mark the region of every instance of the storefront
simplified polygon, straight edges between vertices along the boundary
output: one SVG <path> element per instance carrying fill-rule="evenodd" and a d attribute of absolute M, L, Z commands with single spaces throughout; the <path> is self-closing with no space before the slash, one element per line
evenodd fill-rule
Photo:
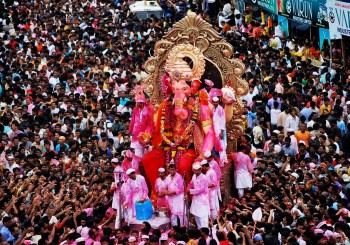
<path fill-rule="evenodd" d="M 341 1 L 328 1 L 327 5 L 328 9 L 329 23 L 329 30 L 330 34 L 331 42 L 332 55 L 335 63 L 339 63 L 345 66 L 349 66 L 350 64 L 349 60 L 350 54 L 350 46 L 348 45 L 350 37 L 350 0 L 345 0 Z"/>
<path fill-rule="evenodd" d="M 260 21 L 264 18 L 266 24 L 268 16 L 269 17 L 274 20 L 278 20 L 279 25 L 282 27 L 286 37 L 289 36 L 298 37 L 306 40 L 307 39 L 313 43 L 318 43 L 317 47 L 313 47 L 322 51 L 324 46 L 330 45 L 329 38 L 329 26 L 328 19 L 327 0 L 252 0 L 245 0 L 245 6 L 252 6 L 251 9 L 255 19 Z M 329 47 L 328 51 L 321 55 L 330 58 Z M 350 34 L 350 22 L 349 25 L 349 36 Z M 262 11 L 265 15 L 260 15 Z M 335 1 L 333 0 L 328 0 L 329 1 Z"/>
<path fill-rule="evenodd" d="M 269 17 L 273 20 L 277 19 L 278 14 L 277 9 L 277 0 L 245 0 L 245 7 L 249 6 L 253 13 L 254 19 L 260 21 L 264 21 L 267 25 L 267 20 Z"/>
<path fill-rule="evenodd" d="M 288 18 L 288 27 L 290 36 L 299 37 L 303 39 L 307 39 L 314 43 L 319 42 L 319 47 L 316 47 L 321 51 L 323 44 L 327 42 L 323 41 L 327 38 L 329 31 L 328 29 L 329 27 L 327 9 L 327 0 L 278 0 L 277 4 L 278 8 L 279 15 Z M 322 43 L 319 40 L 321 35 L 324 37 Z"/>

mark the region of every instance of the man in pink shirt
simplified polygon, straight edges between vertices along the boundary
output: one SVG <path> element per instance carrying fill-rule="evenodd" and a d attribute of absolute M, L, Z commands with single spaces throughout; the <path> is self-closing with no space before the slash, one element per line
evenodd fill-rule
<path fill-rule="evenodd" d="M 180 174 L 176 172 L 176 168 L 175 164 L 170 164 L 168 167 L 169 174 L 166 179 L 166 190 L 164 193 L 167 197 L 167 201 L 171 214 L 171 221 L 173 226 L 177 226 L 178 224 L 177 220 L 179 217 L 181 225 L 184 225 L 184 215 L 184 182 L 183 178 Z"/>
<path fill-rule="evenodd" d="M 25 100 L 26 102 L 26 104 L 28 108 L 27 112 L 31 115 L 32 115 L 33 108 L 36 106 L 33 104 L 33 98 L 31 96 L 27 96 Z"/>
<path fill-rule="evenodd" d="M 85 241 L 85 245 L 93 245 L 95 241 L 96 242 L 99 242 L 100 238 L 98 235 L 99 231 L 97 227 L 93 227 L 89 230 L 88 235 L 89 235 L 87 239 Z"/>
<path fill-rule="evenodd" d="M 164 193 L 164 192 L 166 189 L 166 173 L 164 168 L 159 168 L 158 170 L 159 178 L 156 179 L 155 186 L 155 190 L 158 196 L 157 204 L 157 208 L 163 208 L 167 207 L 167 197 Z"/>
<path fill-rule="evenodd" d="M 146 99 L 144 98 L 138 98 L 136 101 L 136 106 L 133 110 L 132 112 L 132 116 L 129 128 L 129 134 L 132 134 L 132 139 L 130 147 L 135 149 L 135 156 L 142 158 L 145 154 L 144 150 L 144 146 L 140 143 L 139 139 L 140 135 L 141 135 L 146 132 L 152 135 L 154 129 L 154 125 L 153 121 L 154 111 L 151 107 L 146 105 Z"/>
<path fill-rule="evenodd" d="M 203 160 L 201 163 L 203 173 L 207 179 L 208 183 L 209 195 L 210 211 L 210 215 L 212 219 L 212 220 L 216 220 L 217 215 L 219 211 L 219 200 L 218 193 L 219 185 L 219 181 L 215 172 L 212 168 L 211 169 L 207 160 Z"/>
<path fill-rule="evenodd" d="M 144 177 L 140 175 L 136 174 L 135 169 L 130 168 L 126 172 L 129 178 L 126 182 L 125 185 L 125 197 L 124 208 L 128 210 L 128 219 L 129 221 L 134 218 L 136 217 L 136 213 L 135 206 L 136 202 L 143 202 L 148 199 L 149 199 L 148 194 L 148 188 Z"/>
<path fill-rule="evenodd" d="M 196 223 L 198 228 L 208 227 L 209 216 L 210 214 L 210 209 L 208 189 L 208 182 L 206 176 L 202 172 L 201 164 L 197 162 L 193 164 L 193 170 L 194 174 L 191 181 L 188 186 L 187 192 L 191 195 L 193 195 L 192 199 L 192 203 L 190 208 L 190 212 L 195 216 Z"/>

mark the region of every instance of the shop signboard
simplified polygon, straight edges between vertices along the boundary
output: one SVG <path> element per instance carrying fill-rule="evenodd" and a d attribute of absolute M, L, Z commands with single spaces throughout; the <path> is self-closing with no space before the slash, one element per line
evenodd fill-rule
<path fill-rule="evenodd" d="M 246 0 L 246 3 L 255 5 L 261 8 L 262 9 L 267 11 L 276 15 L 278 14 L 277 7 L 277 0 Z"/>
<path fill-rule="evenodd" d="M 307 24 L 317 26 L 317 27 L 328 28 L 328 18 L 326 0 L 278 0 L 278 11 L 282 15 L 303 24 Z"/>
<path fill-rule="evenodd" d="M 341 35 L 350 36 L 350 2 L 349 0 L 347 1 L 328 1 L 327 5 L 328 9 L 329 23 L 330 35 L 331 39 L 341 39 Z"/>

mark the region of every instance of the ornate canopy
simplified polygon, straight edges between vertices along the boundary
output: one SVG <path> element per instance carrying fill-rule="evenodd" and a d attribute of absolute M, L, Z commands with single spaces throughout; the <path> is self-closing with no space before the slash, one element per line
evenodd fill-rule
<path fill-rule="evenodd" d="M 227 86 L 232 87 L 238 100 L 232 105 L 233 117 L 227 124 L 228 152 L 236 151 L 236 144 L 238 137 L 244 133 L 244 125 L 243 127 L 244 116 L 242 116 L 242 104 L 238 98 L 248 92 L 248 83 L 241 78 L 245 68 L 244 65 L 240 60 L 231 58 L 233 53 L 233 49 L 232 45 L 228 43 L 213 29 L 211 25 L 199 17 L 194 12 L 189 12 L 187 16 L 173 26 L 173 28 L 159 41 L 155 45 L 155 55 L 147 60 L 145 64 L 145 70 L 149 75 L 145 80 L 143 84 L 150 96 L 150 101 L 152 105 L 156 107 L 164 99 L 162 94 L 161 85 L 161 78 L 166 69 L 167 59 L 173 59 L 173 53 L 177 53 L 178 48 L 188 55 L 192 61 L 197 59 L 194 57 L 203 55 L 205 60 L 205 70 L 203 75 L 201 62 L 191 64 L 193 72 L 200 74 L 202 79 L 211 79 L 214 83 L 214 87 L 219 88 Z M 196 53 L 201 51 L 201 55 Z"/>

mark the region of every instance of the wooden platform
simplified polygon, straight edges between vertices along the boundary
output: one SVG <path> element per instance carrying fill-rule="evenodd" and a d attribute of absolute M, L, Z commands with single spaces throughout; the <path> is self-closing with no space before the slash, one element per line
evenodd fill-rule
<path fill-rule="evenodd" d="M 136 230 L 140 231 L 142 227 L 142 223 L 145 221 L 149 222 L 152 228 L 161 230 L 163 232 L 171 228 L 171 223 L 170 218 L 162 217 L 156 217 L 154 214 L 151 219 L 145 220 L 138 220 L 134 219 L 129 222 L 129 223 L 131 230 Z"/>

